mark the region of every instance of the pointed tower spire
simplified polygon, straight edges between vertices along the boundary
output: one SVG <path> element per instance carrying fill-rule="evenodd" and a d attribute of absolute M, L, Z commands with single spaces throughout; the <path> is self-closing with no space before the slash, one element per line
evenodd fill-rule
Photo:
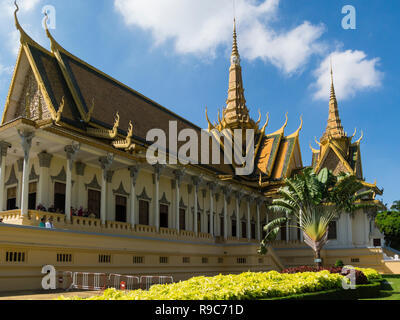
<path fill-rule="evenodd" d="M 346 137 L 341 121 L 339 114 L 338 105 L 336 97 L 334 85 L 333 74 L 332 61 L 330 66 L 331 80 L 330 98 L 329 105 L 329 114 L 327 126 L 326 130 L 321 139 L 321 143 L 326 142 L 329 138 L 329 137 L 337 139 L 341 138 Z"/>
<path fill-rule="evenodd" d="M 228 97 L 226 103 L 227 105 L 223 112 L 223 119 L 222 121 L 223 127 L 227 127 L 232 129 L 247 128 L 255 128 L 255 122 L 249 117 L 249 112 L 246 106 L 246 101 L 244 96 L 244 92 L 241 67 L 240 62 L 240 57 L 237 40 L 236 19 L 234 19 L 233 34 L 233 41 L 231 59 L 231 65 L 229 71 L 229 82 Z"/>

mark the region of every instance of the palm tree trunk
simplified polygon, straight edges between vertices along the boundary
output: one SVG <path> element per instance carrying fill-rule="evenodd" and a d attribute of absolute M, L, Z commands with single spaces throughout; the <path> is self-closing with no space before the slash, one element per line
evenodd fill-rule
<path fill-rule="evenodd" d="M 322 263 L 321 258 L 320 251 L 318 248 L 315 252 L 315 260 L 318 260 L 318 262 L 316 262 L 316 266 L 317 268 L 321 268 L 322 267 Z"/>

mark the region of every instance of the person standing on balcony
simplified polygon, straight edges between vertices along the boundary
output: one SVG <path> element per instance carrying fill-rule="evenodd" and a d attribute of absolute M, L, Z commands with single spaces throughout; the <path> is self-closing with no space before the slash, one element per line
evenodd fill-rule
<path fill-rule="evenodd" d="M 54 229 L 53 222 L 53 217 L 50 217 L 46 223 L 45 225 L 47 229 Z"/>
<path fill-rule="evenodd" d="M 46 218 L 44 217 L 42 217 L 40 223 L 39 222 L 39 227 L 44 228 L 46 227 Z"/>

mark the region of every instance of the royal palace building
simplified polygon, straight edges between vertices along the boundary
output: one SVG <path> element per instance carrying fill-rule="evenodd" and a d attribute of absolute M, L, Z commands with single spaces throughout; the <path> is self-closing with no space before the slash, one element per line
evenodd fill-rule
<path fill-rule="evenodd" d="M 298 229 L 283 226 L 268 255 L 260 256 L 257 252 L 265 223 L 279 216 L 267 208 L 285 180 L 304 168 L 299 141 L 303 120 L 296 132 L 286 132 L 288 117 L 280 130 L 273 132 L 268 131 L 268 121 L 262 122 L 262 116 L 256 121 L 251 118 L 246 103 L 235 27 L 229 73 L 228 95 L 225 108 L 213 124 L 206 115 L 210 132 L 254 129 L 254 168 L 250 175 L 236 175 L 238 164 L 149 163 L 145 157 L 152 142 L 146 140 L 147 133 L 154 128 L 162 129 L 171 138 L 171 122 L 176 123 L 176 131 L 191 129 L 201 135 L 202 129 L 81 60 L 67 51 L 46 31 L 51 44 L 50 52 L 37 43 L 23 30 L 18 21 L 17 10 L 15 14 L 16 26 L 20 33 L 21 44 L 0 126 L 0 217 L 4 220 L 0 225 L 0 290 L 40 289 L 42 265 L 54 265 L 57 270 L 116 273 L 136 275 L 172 275 L 176 281 L 194 276 L 269 270 L 313 263 L 313 251 L 306 246 Z M 325 263 L 332 264 L 338 259 L 353 265 L 374 267 L 381 271 L 386 271 L 382 256 L 383 235 L 374 226 L 374 213 L 360 211 L 353 215 L 344 212 L 329 228 L 329 242 L 321 253 Z M 345 172 L 353 174 L 378 196 L 383 192 L 375 184 L 364 182 L 360 148 L 362 140 L 346 134 L 342 126 L 332 78 L 328 125 L 318 144 L 318 150 L 313 149 L 312 165 L 317 172 L 325 167 L 336 173 Z M 53 230 L 39 226 L 43 217 L 47 220 L 53 219 Z M 222 155 L 224 146 L 220 137 L 210 135 L 210 140 L 216 139 Z"/>

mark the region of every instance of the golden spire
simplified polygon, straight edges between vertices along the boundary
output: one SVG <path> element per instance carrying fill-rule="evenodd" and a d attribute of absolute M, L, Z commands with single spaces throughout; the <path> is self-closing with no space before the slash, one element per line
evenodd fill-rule
<path fill-rule="evenodd" d="M 329 110 L 329 114 L 327 126 L 326 130 L 321 139 L 321 143 L 325 142 L 330 138 L 339 139 L 347 136 L 346 135 L 342 126 L 341 121 L 339 114 L 338 105 L 336 97 L 334 85 L 333 74 L 332 61 L 331 63 L 330 69 L 331 77 L 331 86 L 330 93 Z"/>
<path fill-rule="evenodd" d="M 236 18 L 234 18 L 234 24 L 233 39 L 232 52 L 231 57 L 235 57 L 234 56 L 239 58 L 239 63 L 240 61 L 240 57 L 238 49 L 237 41 L 236 24 Z"/>
<path fill-rule="evenodd" d="M 244 92 L 242 76 L 242 72 L 240 64 L 240 57 L 237 40 L 236 19 L 234 19 L 233 34 L 233 41 L 231 59 L 231 65 L 229 71 L 229 82 L 228 97 L 226 103 L 226 107 L 223 112 L 222 126 L 232 129 L 247 129 L 245 128 L 258 129 L 256 123 L 250 118 L 248 110 L 246 106 L 246 101 L 244 96 Z"/>

